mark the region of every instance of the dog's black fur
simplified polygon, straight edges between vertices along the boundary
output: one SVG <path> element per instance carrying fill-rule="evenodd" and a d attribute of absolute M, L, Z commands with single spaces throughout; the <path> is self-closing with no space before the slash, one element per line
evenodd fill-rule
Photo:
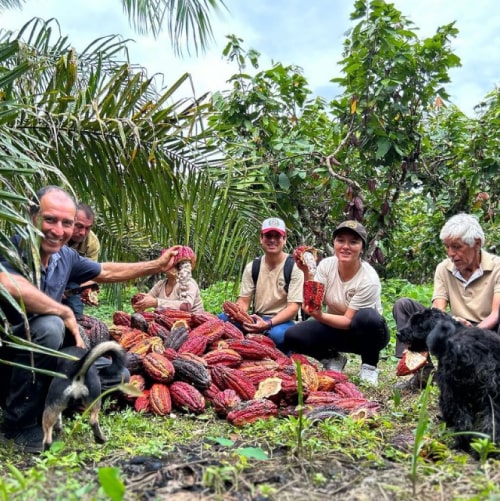
<path fill-rule="evenodd" d="M 407 344 L 409 350 L 417 352 L 423 352 L 428 351 L 427 340 L 429 334 L 439 321 L 450 321 L 457 329 L 465 327 L 457 321 L 450 315 L 436 308 L 427 308 L 411 315 L 406 325 L 398 332 L 397 337 L 399 341 Z"/>
<path fill-rule="evenodd" d="M 448 319 L 437 323 L 430 333 L 427 341 L 431 354 L 437 358 L 438 364 L 436 375 L 436 381 L 440 390 L 439 405 L 445 424 L 456 432 L 480 432 L 488 435 L 492 441 L 500 445 L 500 336 L 496 332 L 475 327 L 458 328 Z M 469 446 L 474 434 L 456 435 L 456 446 L 469 451 Z"/>
<path fill-rule="evenodd" d="M 52 443 L 52 436 L 54 427 L 61 428 L 61 414 L 71 406 L 88 408 L 93 401 L 98 398 L 101 393 L 101 384 L 97 369 L 93 364 L 99 358 L 106 355 L 110 355 L 113 363 L 107 368 L 108 374 L 113 370 L 118 378 L 119 378 L 125 366 L 125 353 L 118 343 L 110 340 L 97 345 L 89 351 L 75 346 L 64 348 L 60 351 L 80 359 L 76 361 L 58 357 L 56 372 L 66 375 L 67 379 L 54 377 L 49 387 L 42 419 L 42 425 L 44 433 L 43 445 L 45 450 L 49 449 Z M 90 411 L 90 422 L 96 442 L 104 443 L 106 439 L 99 425 L 98 419 L 101 403 L 99 399 Z"/>

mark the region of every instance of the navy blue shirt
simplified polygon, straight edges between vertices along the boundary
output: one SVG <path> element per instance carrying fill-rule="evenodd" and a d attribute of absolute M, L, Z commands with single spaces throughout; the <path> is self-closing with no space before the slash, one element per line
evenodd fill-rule
<path fill-rule="evenodd" d="M 41 277 L 40 290 L 56 301 L 61 302 L 63 295 L 68 283 L 72 282 L 80 284 L 93 279 L 101 273 L 101 264 L 81 256 L 75 250 L 63 245 L 60 251 L 50 256 L 48 267 L 40 266 L 40 275 Z M 21 274 L 2 256 L 0 256 L 0 262 L 6 271 L 15 274 Z M 13 324 L 21 323 L 21 317 L 16 313 L 16 319 L 12 318 L 13 311 L 7 311 L 3 308 L 9 320 Z M 19 236 L 15 236 L 12 240 L 23 259 L 26 262 L 25 256 L 22 255 L 21 244 L 21 240 Z M 26 277 L 32 284 L 36 286 L 36 282 L 33 277 Z"/>

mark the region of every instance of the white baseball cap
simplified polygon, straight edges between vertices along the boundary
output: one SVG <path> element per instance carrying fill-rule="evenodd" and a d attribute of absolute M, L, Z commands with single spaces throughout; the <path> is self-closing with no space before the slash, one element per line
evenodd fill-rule
<path fill-rule="evenodd" d="M 272 217 L 274 218 L 269 218 L 265 220 L 262 224 L 261 232 L 264 234 L 274 230 L 284 236 L 286 235 L 286 227 L 284 221 L 281 219 Z"/>

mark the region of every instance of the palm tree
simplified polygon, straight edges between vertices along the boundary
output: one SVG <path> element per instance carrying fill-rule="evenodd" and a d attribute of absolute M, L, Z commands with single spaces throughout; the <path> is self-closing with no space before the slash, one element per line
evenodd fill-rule
<path fill-rule="evenodd" d="M 48 183 L 61 184 L 74 191 L 76 197 L 94 206 L 100 216 L 98 231 L 106 251 L 103 259 L 139 259 L 159 250 L 164 245 L 179 243 L 192 246 L 199 256 L 198 277 L 202 284 L 229 277 L 237 277 L 253 246 L 256 220 L 266 211 L 265 198 L 248 192 L 245 185 L 245 173 L 232 172 L 228 176 L 223 157 L 205 124 L 210 108 L 209 96 L 175 98 L 189 78 L 186 74 L 168 89 L 159 89 L 157 78 L 148 76 L 142 68 L 131 65 L 127 59 L 126 44 L 113 35 L 96 40 L 77 55 L 65 37 L 54 38 L 53 22 L 32 20 L 16 34 L 9 32 L 0 37 L 0 64 L 3 70 L 0 77 L 0 253 L 17 259 L 7 237 L 14 232 L 23 234 L 31 244 L 36 256 L 36 231 L 30 224 L 25 207 L 37 188 Z M 0 309 L 1 331 L 8 335 L 8 323 Z M 13 302 L 5 291 L 0 290 L 1 301 Z"/>
<path fill-rule="evenodd" d="M 122 0 L 123 8 L 133 28 L 140 34 L 148 33 L 156 37 L 160 34 L 165 24 L 175 53 L 179 55 L 185 51 L 190 52 L 189 44 L 193 43 L 196 54 L 206 49 L 209 43 L 214 38 L 210 20 L 211 13 L 227 8 L 222 0 L 159 0 L 152 2 L 137 0 Z M 5 9 L 20 8 L 27 0 L 0 0 L 0 12 Z"/>

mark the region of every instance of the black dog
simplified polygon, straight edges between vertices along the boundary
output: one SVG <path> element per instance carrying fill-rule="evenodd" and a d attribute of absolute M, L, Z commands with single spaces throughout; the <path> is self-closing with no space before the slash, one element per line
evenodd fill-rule
<path fill-rule="evenodd" d="M 427 308 L 411 315 L 406 325 L 398 332 L 397 337 L 400 342 L 407 344 L 409 350 L 417 352 L 424 352 L 428 351 L 427 340 L 429 334 L 439 321 L 447 321 L 452 323 L 457 329 L 465 327 L 457 321 L 450 315 L 436 308 Z"/>
<path fill-rule="evenodd" d="M 125 366 L 125 353 L 118 343 L 110 340 L 97 345 L 89 351 L 76 347 L 67 347 L 60 351 L 80 359 L 76 361 L 63 358 L 58 358 L 56 371 L 67 376 L 67 379 L 55 377 L 50 384 L 45 404 L 42 420 L 44 435 L 43 443 L 44 450 L 48 450 L 52 443 L 52 434 L 54 427 L 61 428 L 62 412 L 71 406 L 88 408 L 93 401 L 101 395 L 101 384 L 97 368 L 93 365 L 99 357 L 110 355 L 112 359 L 112 364 L 106 368 L 108 374 L 114 372 L 118 379 Z M 95 439 L 99 443 L 104 443 L 106 439 L 99 425 L 98 417 L 101 406 L 99 399 L 90 411 L 90 423 Z"/>
<path fill-rule="evenodd" d="M 496 443 L 500 445 L 500 337 L 496 332 L 475 327 L 458 328 L 448 320 L 438 322 L 430 334 L 427 341 L 430 351 L 438 360 L 438 368 L 436 374 L 436 381 L 440 391 L 439 404 L 443 418 L 447 426 L 458 432 L 478 432 L 486 434 Z M 468 451 L 470 442 L 474 435 L 456 435 L 456 446 Z"/>

